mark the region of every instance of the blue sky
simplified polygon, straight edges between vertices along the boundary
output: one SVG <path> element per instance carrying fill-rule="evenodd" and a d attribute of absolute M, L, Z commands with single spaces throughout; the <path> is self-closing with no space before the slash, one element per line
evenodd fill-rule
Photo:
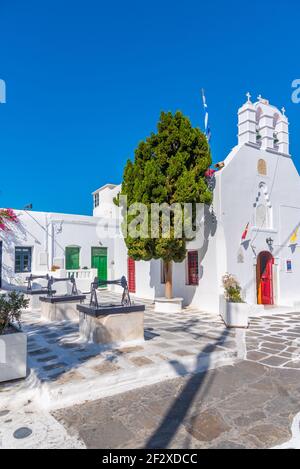
<path fill-rule="evenodd" d="M 154 130 L 161 110 L 181 110 L 191 118 L 193 125 L 203 127 L 203 113 L 199 90 L 204 87 L 206 91 L 213 137 L 212 148 L 214 161 L 223 160 L 236 142 L 237 109 L 245 101 L 245 92 L 250 91 L 254 97 L 261 94 L 280 107 L 284 105 L 291 123 L 291 149 L 296 166 L 300 169 L 300 106 L 291 102 L 291 82 L 300 77 L 299 58 L 300 43 L 299 26 L 299 1 L 287 0 L 279 7 L 275 1 L 255 1 L 248 5 L 239 1 L 159 0 L 146 1 L 56 0 L 0 0 L 0 78 L 5 80 L 7 87 L 7 103 L 0 106 L 0 206 L 20 208 L 32 202 L 35 210 L 90 214 L 92 210 L 91 192 L 107 182 L 120 183 L 126 158 L 133 157 L 136 144 Z"/>

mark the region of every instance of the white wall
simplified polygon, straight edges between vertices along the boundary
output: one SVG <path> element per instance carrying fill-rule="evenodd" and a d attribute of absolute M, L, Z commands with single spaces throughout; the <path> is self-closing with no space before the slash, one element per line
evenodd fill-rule
<path fill-rule="evenodd" d="M 91 267 L 91 247 L 107 247 L 108 259 L 108 279 L 114 279 L 119 278 L 126 273 L 126 252 L 123 239 L 110 237 L 107 232 L 117 233 L 119 229 L 115 227 L 116 220 L 105 220 L 105 227 L 102 219 L 94 217 L 53 213 L 35 212 L 15 211 L 19 219 L 19 223 L 10 225 L 10 231 L 0 232 L 0 238 L 3 242 L 2 277 L 2 285 L 4 289 L 7 284 L 24 284 L 28 273 L 16 274 L 14 270 L 15 264 L 15 247 L 32 247 L 32 272 L 44 274 L 50 270 L 52 265 L 58 264 L 65 269 L 65 247 L 70 246 L 80 246 L 80 267 Z"/>
<path fill-rule="evenodd" d="M 217 177 L 221 189 L 219 218 L 224 229 L 228 258 L 226 270 L 235 275 L 241 283 L 246 300 L 252 304 L 257 301 L 255 268 L 258 254 L 263 251 L 270 251 L 266 239 L 270 237 L 274 240 L 272 254 L 275 260 L 274 272 L 275 294 L 275 303 L 281 305 L 292 305 L 295 300 L 300 300 L 300 291 L 299 287 L 300 277 L 300 252 L 298 246 L 293 253 L 288 241 L 291 235 L 300 222 L 300 181 L 298 173 L 291 158 L 274 152 L 265 151 L 248 145 L 236 148 L 233 152 L 225 161 L 225 167 Z M 254 205 L 260 197 L 259 192 L 266 190 L 271 206 L 272 222 L 269 227 L 255 227 L 255 209 Z M 267 176 L 258 175 L 257 163 L 261 157 L 267 162 Z M 241 237 L 247 222 L 250 222 L 249 241 L 241 245 Z M 294 269 L 292 273 L 287 274 L 285 270 L 285 262 L 287 258 L 292 259 Z M 260 187 L 261 183 L 265 183 L 265 189 Z M 237 260 L 242 258 L 243 262 Z"/>

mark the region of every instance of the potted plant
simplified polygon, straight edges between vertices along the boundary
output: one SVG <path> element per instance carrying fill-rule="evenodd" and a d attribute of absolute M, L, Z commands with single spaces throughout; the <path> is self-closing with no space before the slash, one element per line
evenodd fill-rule
<path fill-rule="evenodd" d="M 224 289 L 224 297 L 222 298 L 222 302 L 220 310 L 221 315 L 227 327 L 236 327 L 247 328 L 249 321 L 249 314 L 250 306 L 244 302 L 241 296 L 241 288 L 239 283 L 233 275 L 227 273 L 223 276 L 222 280 Z"/>
<path fill-rule="evenodd" d="M 21 331 L 20 320 L 22 309 L 28 306 L 29 300 L 25 299 L 25 296 L 14 291 L 0 295 L 0 382 L 26 377 L 27 365 L 27 338 L 25 333 Z"/>

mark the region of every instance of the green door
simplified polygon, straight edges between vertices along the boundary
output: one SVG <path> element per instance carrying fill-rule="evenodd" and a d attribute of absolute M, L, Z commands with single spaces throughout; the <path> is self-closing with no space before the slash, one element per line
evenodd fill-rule
<path fill-rule="evenodd" d="M 66 269 L 69 270 L 75 270 L 79 269 L 79 262 L 80 248 L 78 247 L 66 247 L 65 253 L 66 259 Z"/>
<path fill-rule="evenodd" d="M 91 264 L 92 268 L 96 268 L 98 273 L 98 279 L 104 281 L 108 280 L 107 279 L 107 248 L 99 247 L 93 247 L 92 250 L 92 257 Z"/>

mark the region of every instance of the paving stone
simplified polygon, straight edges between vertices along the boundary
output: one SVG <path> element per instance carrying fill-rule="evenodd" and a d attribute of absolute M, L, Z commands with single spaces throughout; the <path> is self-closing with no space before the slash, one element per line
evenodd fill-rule
<path fill-rule="evenodd" d="M 134 433 L 132 432 L 124 425 L 118 420 L 116 421 L 112 419 L 109 421 L 102 422 L 97 421 L 92 424 L 89 424 L 80 428 L 79 436 L 85 443 L 88 449 L 109 449 L 113 447 L 117 448 L 120 446 L 124 447 L 128 441 L 134 438 Z M 112 441 L 114 442 L 112 447 Z"/>
<path fill-rule="evenodd" d="M 85 379 L 83 375 L 82 375 L 77 371 L 70 371 L 59 375 L 57 382 L 57 384 L 61 384 L 59 385 L 65 384 L 76 381 L 84 380 Z"/>
<path fill-rule="evenodd" d="M 260 360 L 260 363 L 267 365 L 274 366 L 279 366 L 284 364 L 288 360 L 284 357 L 275 356 L 271 356 L 268 358 L 266 358 L 262 360 Z"/>
<path fill-rule="evenodd" d="M 287 361 L 289 362 L 285 363 L 284 367 L 289 368 L 291 368 L 300 369 L 300 361 Z"/>
<path fill-rule="evenodd" d="M 58 358 L 58 356 L 56 355 L 50 355 L 48 356 L 47 356 L 40 358 L 37 359 L 37 362 L 41 362 L 41 363 L 54 360 Z"/>
<path fill-rule="evenodd" d="M 278 356 L 281 352 L 263 347 L 262 347 L 258 350 L 261 352 L 265 353 L 267 355 L 277 355 L 278 353 Z"/>
<path fill-rule="evenodd" d="M 29 352 L 29 354 L 33 356 L 45 354 L 50 352 L 52 351 L 48 348 L 42 348 L 40 349 L 34 350 Z"/>
<path fill-rule="evenodd" d="M 289 440 L 291 436 L 289 430 L 283 428 L 277 425 L 272 424 L 261 424 L 253 427 L 248 430 L 250 434 L 254 436 L 267 447 L 270 447 L 274 445 L 278 445 L 285 442 Z"/>
<path fill-rule="evenodd" d="M 285 352 L 281 352 L 277 355 L 280 356 L 285 357 L 290 359 L 292 358 L 292 354 L 284 351 Z"/>
<path fill-rule="evenodd" d="M 78 358 L 79 361 L 81 362 L 85 362 L 91 359 L 96 357 L 98 355 L 96 354 L 90 354 L 88 355 L 83 355 L 79 357 Z"/>
<path fill-rule="evenodd" d="M 285 349 L 285 346 L 283 345 L 273 343 L 269 342 L 262 342 L 261 347 L 264 347 L 275 351 L 281 351 Z"/>
<path fill-rule="evenodd" d="M 246 446 L 244 446 L 238 443 L 232 441 L 226 440 L 225 441 L 221 441 L 217 443 L 218 444 L 212 446 L 212 449 L 247 449 Z"/>
<path fill-rule="evenodd" d="M 239 427 L 245 427 L 250 425 L 254 423 L 255 422 L 264 420 L 266 417 L 265 413 L 261 411 L 254 411 L 256 412 L 251 412 L 247 415 L 242 415 L 234 419 L 234 423 Z"/>
<path fill-rule="evenodd" d="M 144 347 L 140 346 L 132 346 L 128 347 L 124 347 L 117 350 L 118 353 L 124 354 L 131 353 L 135 352 L 144 351 Z"/>
<path fill-rule="evenodd" d="M 55 364 L 51 364 L 49 365 L 43 366 L 43 370 L 48 371 L 53 370 L 59 368 L 63 368 L 68 365 L 65 364 L 67 363 L 53 363 Z"/>
<path fill-rule="evenodd" d="M 107 373 L 114 372 L 120 369 L 121 368 L 117 365 L 113 363 L 108 361 L 104 361 L 104 362 L 98 365 L 92 367 L 92 369 L 98 373 L 104 374 Z"/>
<path fill-rule="evenodd" d="M 182 350 L 182 349 L 180 350 L 173 350 L 172 353 L 178 356 L 190 356 L 194 355 L 194 354 L 186 350 Z"/>
<path fill-rule="evenodd" d="M 166 355 L 160 354 L 155 354 L 155 356 L 162 360 L 167 361 L 169 361 L 169 359 Z"/>
<path fill-rule="evenodd" d="M 213 410 L 208 410 L 201 413 L 192 419 L 191 423 L 185 426 L 187 432 L 191 434 L 195 439 L 202 441 L 211 441 L 217 438 L 225 432 L 231 429 L 225 422 L 222 417 L 219 413 Z"/>
<path fill-rule="evenodd" d="M 170 344 L 165 342 L 160 342 L 153 344 L 157 347 L 165 349 L 163 348 L 169 348 L 173 346 L 173 345 Z"/>
<path fill-rule="evenodd" d="M 263 353 L 259 351 L 252 351 L 247 353 L 247 359 L 250 360 L 258 361 L 262 359 L 267 357 L 268 355 L 267 353 Z"/>
<path fill-rule="evenodd" d="M 145 366 L 148 365 L 153 364 L 153 361 L 148 358 L 144 356 L 141 356 L 137 357 L 132 357 L 128 359 L 135 365 L 139 367 Z"/>
<path fill-rule="evenodd" d="M 300 352 L 300 347 L 288 347 L 285 351 L 287 352 L 299 354 Z"/>

